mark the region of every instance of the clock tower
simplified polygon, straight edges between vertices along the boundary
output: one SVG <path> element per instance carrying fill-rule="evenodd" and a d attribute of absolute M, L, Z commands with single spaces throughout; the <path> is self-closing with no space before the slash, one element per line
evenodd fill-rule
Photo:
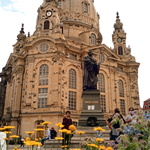
<path fill-rule="evenodd" d="M 130 55 L 130 49 L 129 45 L 127 49 L 126 44 L 126 34 L 124 30 L 123 29 L 123 25 L 120 20 L 119 14 L 117 11 L 116 22 L 114 25 L 114 31 L 112 36 L 112 40 L 114 45 L 114 50 L 113 48 L 114 53 L 115 53 L 121 57 L 123 57 L 127 55 Z"/>

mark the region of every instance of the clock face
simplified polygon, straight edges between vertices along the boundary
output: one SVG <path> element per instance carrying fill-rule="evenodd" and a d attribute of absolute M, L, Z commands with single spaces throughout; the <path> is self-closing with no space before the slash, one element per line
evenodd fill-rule
<path fill-rule="evenodd" d="M 47 16 L 50 17 L 52 16 L 52 11 L 50 10 L 49 9 L 46 13 Z"/>
<path fill-rule="evenodd" d="M 118 37 L 120 38 L 117 39 L 118 43 L 122 42 L 122 38 Z"/>

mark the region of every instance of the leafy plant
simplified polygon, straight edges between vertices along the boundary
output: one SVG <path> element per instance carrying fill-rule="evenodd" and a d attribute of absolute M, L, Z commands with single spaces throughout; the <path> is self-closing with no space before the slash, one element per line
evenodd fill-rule
<path fill-rule="evenodd" d="M 129 125 L 125 125 L 122 129 L 124 134 L 119 136 L 118 140 L 119 144 L 117 145 L 117 149 L 120 150 L 150 150 L 150 118 L 144 115 L 143 111 L 139 111 L 137 116 L 136 117 L 136 123 L 134 123 Z"/>
<path fill-rule="evenodd" d="M 93 130 L 97 131 L 96 136 L 96 137 L 87 138 L 86 137 L 82 143 L 81 148 L 84 148 L 86 150 L 113 150 L 113 148 L 109 147 L 107 147 L 107 143 L 104 142 L 104 139 L 98 137 L 97 135 L 102 135 L 102 131 L 104 131 L 106 130 L 100 127 L 97 127 L 93 129 Z"/>

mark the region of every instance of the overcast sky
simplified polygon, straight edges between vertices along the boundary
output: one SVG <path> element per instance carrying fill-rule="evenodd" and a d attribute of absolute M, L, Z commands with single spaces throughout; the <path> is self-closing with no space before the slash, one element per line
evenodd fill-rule
<path fill-rule="evenodd" d="M 136 61 L 140 63 L 139 72 L 139 80 L 140 103 L 143 107 L 143 101 L 150 97 L 149 91 L 150 77 L 149 78 L 150 73 L 149 64 L 150 66 L 149 52 L 150 50 L 149 45 L 150 37 L 149 39 L 150 31 L 150 20 L 149 22 L 150 17 L 149 0 L 95 0 L 94 4 L 96 9 L 100 16 L 100 30 L 102 34 L 103 38 L 103 43 L 109 47 L 113 47 L 112 40 L 113 26 L 115 22 L 116 18 L 116 12 L 118 11 L 124 29 L 127 34 L 127 38 L 126 42 L 127 46 L 130 45 L 131 49 L 131 54 L 136 57 Z M 42 4 L 43 0 L 0 0 L 0 41 L 0 72 L 5 65 L 11 52 L 13 52 L 13 48 L 12 45 L 16 43 L 17 36 L 21 28 L 21 24 L 24 23 L 25 32 L 33 33 L 35 29 L 37 15 L 37 11 L 38 7 Z"/>

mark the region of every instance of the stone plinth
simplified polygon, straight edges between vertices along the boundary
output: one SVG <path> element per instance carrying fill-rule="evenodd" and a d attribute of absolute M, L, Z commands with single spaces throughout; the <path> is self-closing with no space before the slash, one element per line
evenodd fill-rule
<path fill-rule="evenodd" d="M 100 92 L 97 90 L 85 90 L 82 95 L 83 99 L 82 111 L 80 116 L 79 123 L 78 125 L 81 126 L 105 126 L 106 124 L 106 120 L 105 122 L 104 117 L 101 106 L 100 105 Z"/>

